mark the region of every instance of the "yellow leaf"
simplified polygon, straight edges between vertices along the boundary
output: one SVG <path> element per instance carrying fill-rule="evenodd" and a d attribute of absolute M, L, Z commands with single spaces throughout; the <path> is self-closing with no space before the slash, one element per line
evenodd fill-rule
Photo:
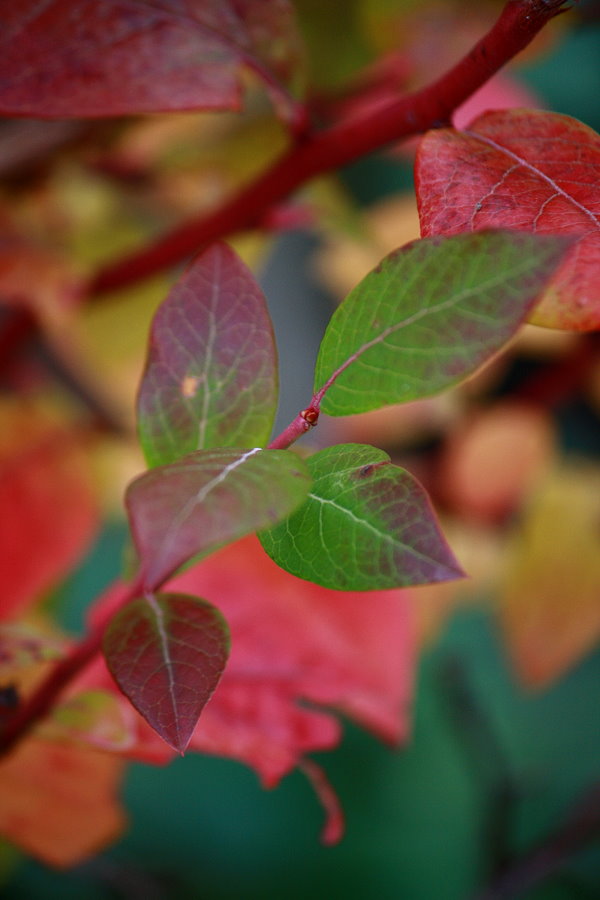
<path fill-rule="evenodd" d="M 539 492 L 518 535 L 508 565 L 501 598 L 501 619 L 509 651 L 517 672 L 524 683 L 532 687 L 542 687 L 559 677 L 593 648 L 600 635 L 600 468 L 581 464 L 556 471 Z"/>

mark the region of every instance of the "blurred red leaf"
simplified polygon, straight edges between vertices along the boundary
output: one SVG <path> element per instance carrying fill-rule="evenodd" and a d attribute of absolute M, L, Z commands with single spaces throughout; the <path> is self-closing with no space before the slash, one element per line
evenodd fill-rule
<path fill-rule="evenodd" d="M 104 636 L 103 649 L 108 666 L 119 687 L 158 734 L 177 751 L 184 753 L 202 710 L 215 689 L 225 666 L 229 650 L 229 635 L 226 622 L 214 607 L 199 598 L 178 594 L 158 594 L 136 599 L 129 603 L 113 617 Z"/>
<path fill-rule="evenodd" d="M 299 57 L 297 36 L 288 0 L 196 0 L 156 0 L 152 3 L 130 0 L 54 0 L 41 4 L 37 0 L 27 0 L 3 10 L 3 32 L 0 41 L 0 112 L 9 115 L 30 115 L 40 117 L 91 117 L 192 109 L 237 109 L 240 105 L 240 67 L 252 69 L 268 86 L 283 107 L 294 105 L 285 88 L 296 72 Z"/>
<path fill-rule="evenodd" d="M 21 743 L 17 749 L 0 764 L 0 833 L 7 839 L 50 865 L 61 867 L 74 865 L 117 836 L 124 824 L 124 816 L 115 796 L 120 782 L 124 763 L 118 757 L 85 747 L 51 743 L 36 739 L 30 739 Z"/>
<path fill-rule="evenodd" d="M 407 737 L 415 650 L 408 603 L 403 591 L 336 592 L 294 577 L 276 566 L 264 553 L 254 535 L 222 549 L 171 581 L 168 590 L 203 595 L 220 608 L 230 627 L 232 642 L 231 658 L 212 699 L 205 708 L 188 748 L 237 759 L 255 768 L 265 786 L 272 787 L 312 751 L 329 749 L 340 743 L 341 725 L 329 710 L 341 712 L 389 743 L 398 743 Z M 141 718 L 137 725 L 137 743 L 126 754 L 147 761 L 164 762 L 166 746 Z M 72 688 L 106 687 L 111 681 L 100 659 Z M 100 622 L 119 602 L 123 589 L 116 585 L 92 611 L 92 621 Z M 326 834 L 331 838 L 339 832 L 339 820 L 330 820 Z M 327 808 L 335 808 L 328 798 Z"/>
<path fill-rule="evenodd" d="M 8 405 L 0 408 L 0 492 L 2 496 L 2 516 L 0 520 L 0 570 L 2 574 L 2 598 L 0 602 L 0 621 L 16 616 L 69 571 L 86 550 L 97 526 L 97 508 L 90 471 L 80 442 L 72 433 L 59 424 L 36 414 L 35 410 Z"/>
<path fill-rule="evenodd" d="M 600 277 L 600 191 L 597 175 L 600 165 L 600 136 L 582 123 L 561 114 L 526 110 L 510 110 L 483 114 L 464 133 L 448 128 L 428 132 L 421 142 L 417 156 L 415 172 L 422 232 L 423 236 L 481 230 L 493 226 L 542 233 L 574 234 L 579 238 L 550 283 L 531 319 L 535 324 L 581 331 L 594 330 L 600 326 L 600 307 L 598 288 Z"/>
<path fill-rule="evenodd" d="M 338 709 L 388 742 L 400 742 L 408 732 L 407 709 L 411 694 L 414 648 L 407 603 L 403 591 L 337 592 L 294 577 L 273 564 L 253 535 L 219 551 L 171 581 L 168 590 L 205 595 L 224 615 L 231 629 L 232 653 L 216 693 L 204 711 L 189 747 L 243 760 L 258 771 L 266 785 L 271 786 L 293 768 L 307 751 L 334 747 L 340 739 L 339 724 L 326 712 L 296 705 L 299 699 Z M 117 584 L 92 611 L 92 622 L 99 621 L 120 602 L 122 590 Z M 99 664 L 92 679 L 89 673 L 78 681 L 79 687 L 107 683 Z"/>
<path fill-rule="evenodd" d="M 412 682 L 413 652 L 407 608 L 400 591 L 362 592 L 334 592 L 287 574 L 268 559 L 254 536 L 229 547 L 176 578 L 169 588 L 202 594 L 217 604 L 229 623 L 232 636 L 232 655 L 215 696 L 204 712 L 191 743 L 192 748 L 242 759 L 255 768 L 266 784 L 274 784 L 310 750 L 334 746 L 339 740 L 339 725 L 328 714 L 296 705 L 299 700 L 336 708 L 389 742 L 401 741 L 408 729 L 406 717 Z"/>

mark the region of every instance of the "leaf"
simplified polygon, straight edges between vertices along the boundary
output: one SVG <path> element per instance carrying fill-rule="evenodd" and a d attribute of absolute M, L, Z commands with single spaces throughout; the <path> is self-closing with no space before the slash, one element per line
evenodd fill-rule
<path fill-rule="evenodd" d="M 491 231 L 448 238 L 437 237 L 413 242 L 389 255 L 351 292 L 332 317 L 320 347 L 315 370 L 315 392 L 322 397 L 322 411 L 337 416 L 363 412 L 389 404 L 423 398 L 455 384 L 483 364 L 506 343 L 526 317 L 565 250 L 565 239 L 518 234 L 505 231 Z"/>
<path fill-rule="evenodd" d="M 125 824 L 125 818 L 116 798 L 124 766 L 123 761 L 116 756 L 88 748 L 28 738 L 0 763 L 0 833 L 25 851 L 53 866 L 65 867 L 75 865 L 118 836 Z"/>
<path fill-rule="evenodd" d="M 291 573 L 331 589 L 356 591 L 385 589 L 455 579 L 464 574 L 444 540 L 425 490 L 407 471 L 391 464 L 390 458 L 385 452 L 365 445 L 347 444 L 324 449 L 308 459 L 308 466 L 313 478 L 313 486 L 305 503 L 285 521 L 259 535 L 263 548 L 276 563 Z"/>
<path fill-rule="evenodd" d="M 510 656 L 522 681 L 530 687 L 544 687 L 561 676 L 594 648 L 600 636 L 600 543 L 598 529 L 600 518 L 600 470 L 598 466 L 579 464 L 564 467 L 545 480 L 531 503 L 522 527 L 516 537 L 506 567 L 502 589 L 500 614 Z"/>
<path fill-rule="evenodd" d="M 141 563 L 140 576 L 146 590 L 154 590 L 180 566 L 195 556 L 208 554 L 224 544 L 278 521 L 287 515 L 305 499 L 311 484 L 305 463 L 291 451 L 257 450 L 216 450 L 198 451 L 173 464 L 156 468 L 136 479 L 128 488 L 126 498 L 132 533 Z"/>
<path fill-rule="evenodd" d="M 41 594 L 67 574 L 87 549 L 97 527 L 98 511 L 87 459 L 78 438 L 61 424 L 32 406 L 19 409 L 13 404 L 0 404 L 0 493 L 2 497 L 2 516 L 0 520 L 0 570 L 2 574 L 2 600 L 0 608 L 0 619 L 5 620 L 15 617 L 40 598 Z"/>
<path fill-rule="evenodd" d="M 284 114 L 292 115 L 294 104 L 287 89 L 299 69 L 299 43 L 290 6 L 285 0 L 187 0 L 186 4 L 175 0 L 104 0 L 99 4 L 94 0 L 26 0 L 3 14 L 3 32 L 0 41 L 0 111 L 4 114 L 55 118 L 113 116 L 173 110 L 234 109 L 240 108 L 240 68 L 250 68 L 269 88 Z"/>
<path fill-rule="evenodd" d="M 520 109 L 486 113 L 478 118 L 462 133 L 450 128 L 431 131 L 422 139 L 416 161 L 417 194 L 423 235 L 450 234 L 499 226 L 543 234 L 566 234 L 576 236 L 576 241 L 547 288 L 542 301 L 531 317 L 532 322 L 549 327 L 585 331 L 600 327 L 600 302 L 598 288 L 600 277 L 600 187 L 597 174 L 600 167 L 600 136 L 580 122 L 561 114 Z"/>
<path fill-rule="evenodd" d="M 269 437 L 277 403 L 277 359 L 271 323 L 262 292 L 248 269 L 225 244 L 216 244 L 197 258 L 160 307 L 153 321 L 148 358 L 138 397 L 138 423 L 140 438 L 149 466 L 169 463 L 197 449 L 265 444 Z"/>
<path fill-rule="evenodd" d="M 227 624 L 216 608 L 193 596 L 169 593 L 148 596 L 129 602 L 111 621 L 104 636 L 103 649 L 109 670 L 125 695 L 156 732 L 177 751 L 184 753 L 199 717 L 219 681 L 229 655 L 229 633 Z"/>

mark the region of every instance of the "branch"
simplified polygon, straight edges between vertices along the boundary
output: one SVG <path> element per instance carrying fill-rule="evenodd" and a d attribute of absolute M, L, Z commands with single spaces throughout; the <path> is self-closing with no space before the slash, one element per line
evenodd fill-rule
<path fill-rule="evenodd" d="M 315 176 L 343 166 L 388 144 L 448 123 L 453 111 L 519 52 L 527 46 L 549 20 L 570 7 L 568 0 L 508 0 L 494 26 L 461 61 L 440 78 L 423 88 L 366 115 L 337 123 L 327 130 L 306 136 L 291 147 L 265 172 L 238 194 L 208 215 L 184 223 L 154 243 L 99 271 L 90 284 L 90 295 L 120 288 L 148 277 L 186 258 L 206 244 L 245 229 L 260 227 L 266 212 L 301 185 Z"/>
<path fill-rule="evenodd" d="M 87 665 L 91 663 L 101 649 L 105 628 L 116 611 L 112 609 L 103 620 L 97 622 L 88 636 L 74 646 L 69 654 L 57 663 L 48 675 L 28 698 L 17 707 L 12 714 L 5 716 L 0 729 L 0 757 L 10 752 L 19 741 L 29 733 L 36 724 L 50 712 L 62 692 Z M 120 608 L 139 594 L 141 584 L 137 581 L 125 589 L 119 604 Z"/>
<path fill-rule="evenodd" d="M 569 860 L 572 855 L 593 840 L 600 832 L 600 783 L 598 783 L 576 804 L 565 824 L 552 834 L 541 844 L 513 864 L 507 867 L 493 883 L 475 898 L 475 900 L 507 900 L 520 897 L 538 883 L 558 872 Z"/>

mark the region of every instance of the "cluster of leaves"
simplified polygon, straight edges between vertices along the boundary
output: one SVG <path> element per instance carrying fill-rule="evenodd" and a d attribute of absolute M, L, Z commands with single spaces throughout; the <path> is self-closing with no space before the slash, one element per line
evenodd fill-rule
<path fill-rule="evenodd" d="M 328 712 L 297 706 L 298 699 L 339 709 L 390 742 L 404 737 L 412 660 L 404 596 L 395 589 L 454 580 L 464 574 L 443 536 L 424 486 L 385 452 L 364 443 L 341 443 L 306 456 L 288 447 L 317 423 L 320 414 L 347 416 L 430 397 L 463 381 L 502 350 L 525 321 L 582 331 L 599 327 L 600 205 L 594 175 L 600 160 L 600 140 L 589 128 L 562 115 L 518 111 L 485 113 L 464 131 L 444 127 L 424 135 L 416 158 L 417 195 L 423 237 L 391 252 L 346 296 L 325 330 L 315 367 L 313 393 L 294 421 L 269 443 L 278 400 L 277 352 L 264 296 L 249 269 L 226 244 L 214 242 L 197 256 L 156 311 L 137 403 L 138 434 L 149 469 L 127 487 L 126 506 L 138 565 L 132 581 L 115 585 L 91 610 L 91 632 L 103 633 L 103 654 L 72 680 L 37 736 L 19 744 L 0 775 L 12 789 L 0 825 L 10 839 L 58 864 L 69 863 L 113 835 L 123 821 L 112 795 L 121 773 L 121 755 L 161 762 L 187 747 L 244 759 L 271 785 L 300 763 L 330 805 L 330 797 L 304 754 L 336 744 L 340 726 Z M 56 0 L 43 6 L 27 2 L 9 14 L 0 63 L 0 110 L 9 116 L 98 117 L 175 110 L 236 110 L 241 103 L 242 70 L 261 80 L 290 135 L 306 136 L 306 104 L 299 99 L 303 80 L 299 37 L 289 5 L 282 0 L 235 3 L 97 3 Z M 25 503 L 30 521 L 43 521 L 37 537 L 10 529 L 6 540 L 15 577 L 1 618 L 11 620 L 75 563 L 94 528 L 96 511 L 80 469 L 81 441 L 69 429 L 48 425 L 4 450 L 14 509 Z M 64 309 L 82 287 L 39 253 L 33 269 L 19 263 L 19 239 L 11 235 L 1 290 L 21 315 L 13 320 L 23 331 L 41 329 L 50 347 L 64 351 Z M 5 677 L 31 670 L 32 683 L 65 651 L 46 625 L 36 631 L 6 630 L 0 648 Z M 47 772 L 73 766 L 77 809 L 53 836 L 34 824 L 64 790 Z M 86 829 L 77 829 L 87 810 L 90 767 L 96 770 L 106 807 Z M 38 799 L 24 817 L 19 797 L 36 772 Z M 324 838 L 334 841 L 341 833 L 340 811 L 332 808 Z M 47 743 L 62 735 L 84 741 L 88 746 L 57 746 L 49 756 Z M 53 494 L 32 476 L 37 466 L 52 474 Z M 35 566 L 17 566 L 15 552 L 29 556 L 35 543 Z M 30 283 L 46 272 L 50 300 Z M 361 104 L 378 103 L 378 96 L 362 96 Z"/>

